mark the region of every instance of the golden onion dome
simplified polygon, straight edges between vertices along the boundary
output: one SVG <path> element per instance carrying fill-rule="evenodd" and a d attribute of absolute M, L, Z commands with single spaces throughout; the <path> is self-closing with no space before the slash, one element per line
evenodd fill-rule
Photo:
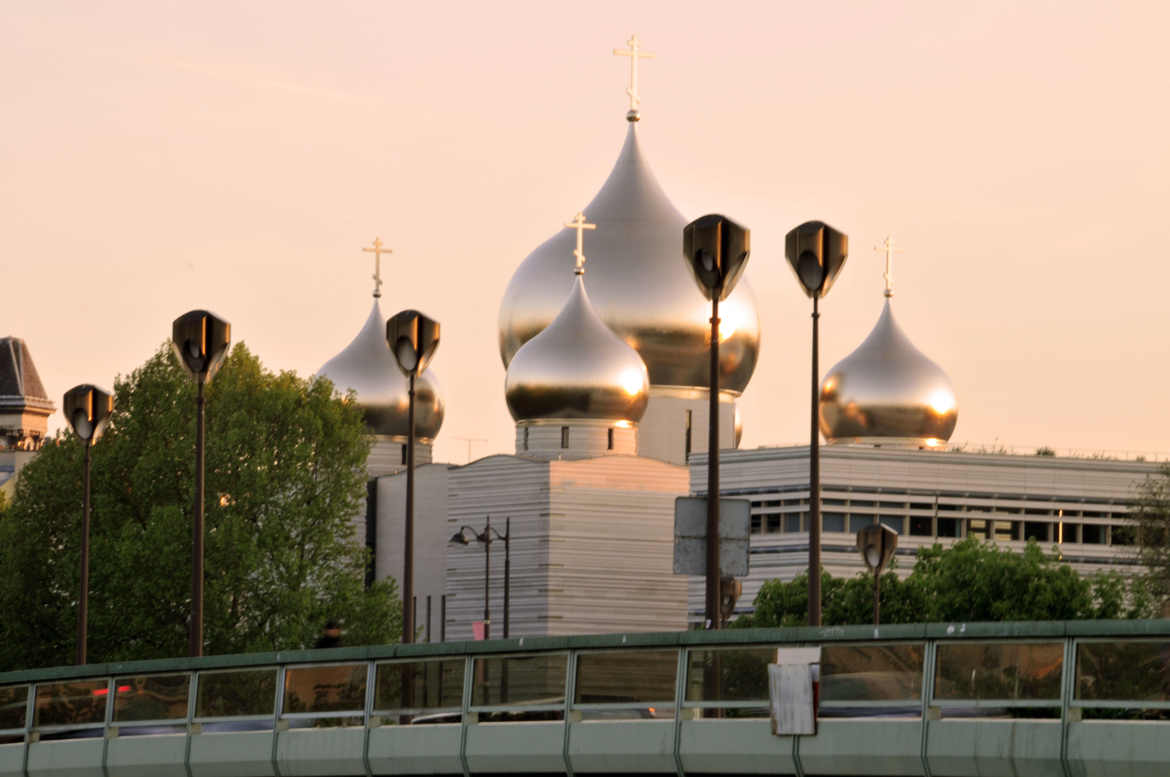
<path fill-rule="evenodd" d="M 878 322 L 862 344 L 828 372 L 820 388 L 819 416 L 821 432 L 829 442 L 853 442 L 934 447 L 949 439 L 957 422 L 957 401 L 949 379 L 942 369 L 916 348 L 896 322 L 888 298 Z"/>
<path fill-rule="evenodd" d="M 582 272 L 577 273 L 568 298 L 560 312 L 547 328 L 521 346 L 508 365 L 505 390 L 509 410 L 516 421 L 587 419 L 605 420 L 617 423 L 636 424 L 641 418 L 648 402 L 649 380 L 647 368 L 639 354 L 606 326 L 595 311 L 585 290 Z"/>
<path fill-rule="evenodd" d="M 708 388 L 708 348 L 710 305 L 696 287 L 682 255 L 682 232 L 686 221 L 660 187 L 641 152 L 635 123 L 630 121 L 624 146 L 610 175 L 585 211 L 599 228 L 590 239 L 589 284 L 591 301 L 602 321 L 643 358 L 653 387 Z M 557 315 L 563 298 L 564 273 L 574 237 L 561 231 L 536 248 L 517 269 L 502 299 L 499 316 L 499 338 L 502 361 L 508 367 L 523 345 L 541 333 Z M 720 350 L 722 389 L 738 394 L 746 388 L 756 365 L 760 342 L 759 319 L 754 296 L 747 280 L 741 280 L 731 295 L 720 304 L 722 339 Z"/>
<path fill-rule="evenodd" d="M 357 405 L 362 408 L 367 426 L 374 434 L 408 438 L 408 380 L 401 371 L 385 340 L 385 319 L 381 313 L 379 301 L 376 297 L 371 311 L 363 327 L 349 345 L 320 368 L 316 375 L 329 378 L 339 392 L 355 391 Z M 428 369 L 416 379 L 415 436 L 423 443 L 433 442 L 441 427 L 444 415 L 444 405 L 439 393 L 439 384 L 432 370 Z"/>

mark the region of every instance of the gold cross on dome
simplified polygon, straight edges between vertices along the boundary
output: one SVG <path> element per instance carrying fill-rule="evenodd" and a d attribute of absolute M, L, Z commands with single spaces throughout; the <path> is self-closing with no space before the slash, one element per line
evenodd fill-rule
<path fill-rule="evenodd" d="M 373 241 L 370 247 L 363 247 L 361 251 L 375 254 L 375 271 L 372 277 L 375 282 L 375 287 L 373 295 L 376 298 L 380 298 L 381 294 L 380 290 L 383 283 L 380 272 L 380 258 L 383 253 L 388 254 L 392 253 L 392 249 L 384 247 L 380 237 L 376 237 Z"/>
<path fill-rule="evenodd" d="M 576 247 L 574 251 L 574 257 L 576 258 L 575 269 L 575 273 L 579 275 L 584 274 L 584 266 L 586 259 L 583 252 L 583 231 L 596 229 L 596 225 L 586 222 L 583 212 L 578 212 L 572 222 L 565 223 L 565 227 L 576 230 Z"/>
<path fill-rule="evenodd" d="M 893 258 L 895 253 L 900 249 L 896 248 L 893 235 L 888 235 L 883 241 L 874 247 L 874 251 L 883 251 L 885 255 L 885 270 L 883 274 L 885 285 L 884 296 L 888 298 L 893 296 Z"/>
<path fill-rule="evenodd" d="M 630 57 L 630 82 L 626 92 L 630 100 L 630 116 L 636 116 L 640 101 L 638 90 L 638 60 L 644 58 L 654 58 L 654 53 L 646 52 L 641 49 L 639 40 L 635 34 L 630 37 L 627 43 L 628 49 L 613 49 L 613 55 Z"/>

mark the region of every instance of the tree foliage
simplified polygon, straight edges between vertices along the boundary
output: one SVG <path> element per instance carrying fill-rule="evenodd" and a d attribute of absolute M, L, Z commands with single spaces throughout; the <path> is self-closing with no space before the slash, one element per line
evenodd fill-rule
<path fill-rule="evenodd" d="M 289 372 L 269 373 L 242 344 L 237 344 L 207 390 L 205 597 L 205 652 L 211 654 L 309 647 L 326 619 L 343 621 L 347 643 L 364 644 L 397 640 L 402 618 L 393 580 L 364 588 L 367 552 L 355 536 L 352 520 L 364 504 L 364 463 L 370 447 L 357 406 L 334 398 L 328 380 L 306 381 Z M 116 406 L 109 427 L 93 449 L 89 655 L 92 662 L 185 655 L 191 603 L 191 515 L 194 496 L 195 386 L 165 346 L 132 374 L 115 382 Z M 12 501 L 0 523 L 0 660 L 0 670 L 70 662 L 74 651 L 79 570 L 83 447 L 71 433 L 49 442 L 23 470 Z"/>
<path fill-rule="evenodd" d="M 1165 616 L 1170 616 L 1170 464 L 1164 464 L 1156 475 L 1150 476 L 1139 486 L 1137 504 L 1132 516 L 1137 520 L 1138 554 L 1140 560 L 1147 570 L 1147 589 L 1157 609 Z"/>
<path fill-rule="evenodd" d="M 940 544 L 920 549 L 912 573 L 903 580 L 893 571 L 884 572 L 881 582 L 881 623 L 1097 619 L 1146 617 L 1151 611 L 1143 587 L 1113 572 L 1082 578 L 1071 567 L 1044 553 L 1036 543 L 1031 541 L 1021 553 L 970 538 L 944 549 Z M 765 582 L 755 600 L 755 613 L 736 620 L 736 626 L 806 626 L 808 609 L 807 574 L 786 583 L 776 579 Z M 873 576 L 864 572 L 852 578 L 835 578 L 822 571 L 822 621 L 825 625 L 872 624 Z"/>

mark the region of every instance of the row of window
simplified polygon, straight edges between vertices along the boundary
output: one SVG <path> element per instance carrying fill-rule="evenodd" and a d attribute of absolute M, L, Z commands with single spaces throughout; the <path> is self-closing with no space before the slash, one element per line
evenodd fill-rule
<path fill-rule="evenodd" d="M 823 532 L 854 533 L 877 521 L 902 535 L 945 538 L 973 537 L 985 540 L 1014 541 L 1035 540 L 1041 544 L 1059 543 L 1133 545 L 1135 532 L 1132 527 L 1066 522 L 1043 522 L 941 517 L 882 515 L 855 515 L 836 512 L 822 512 L 822 528 Z M 808 513 L 793 513 L 783 514 L 756 514 L 751 517 L 751 534 L 800 533 L 808 531 Z"/>
<path fill-rule="evenodd" d="M 570 446 L 570 426 L 561 426 L 560 429 L 561 434 L 560 447 L 567 450 Z M 614 450 L 615 440 L 615 428 L 607 428 L 607 450 Z M 522 449 L 526 451 L 529 450 L 529 437 L 530 427 L 523 427 L 522 444 Z M 404 447 L 404 458 L 405 456 L 405 445 Z"/>

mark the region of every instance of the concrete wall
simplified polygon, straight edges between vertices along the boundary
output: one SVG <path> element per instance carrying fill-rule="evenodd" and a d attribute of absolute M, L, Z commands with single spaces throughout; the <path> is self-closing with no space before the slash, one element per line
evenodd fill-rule
<path fill-rule="evenodd" d="M 692 453 L 705 452 L 708 448 L 709 395 L 707 391 L 699 390 L 652 387 L 646 412 L 640 422 L 637 452 L 639 456 L 656 459 L 678 465 L 686 465 L 687 411 L 690 411 L 690 449 Z M 720 397 L 720 448 L 725 449 L 735 448 L 735 397 L 723 392 Z"/>

